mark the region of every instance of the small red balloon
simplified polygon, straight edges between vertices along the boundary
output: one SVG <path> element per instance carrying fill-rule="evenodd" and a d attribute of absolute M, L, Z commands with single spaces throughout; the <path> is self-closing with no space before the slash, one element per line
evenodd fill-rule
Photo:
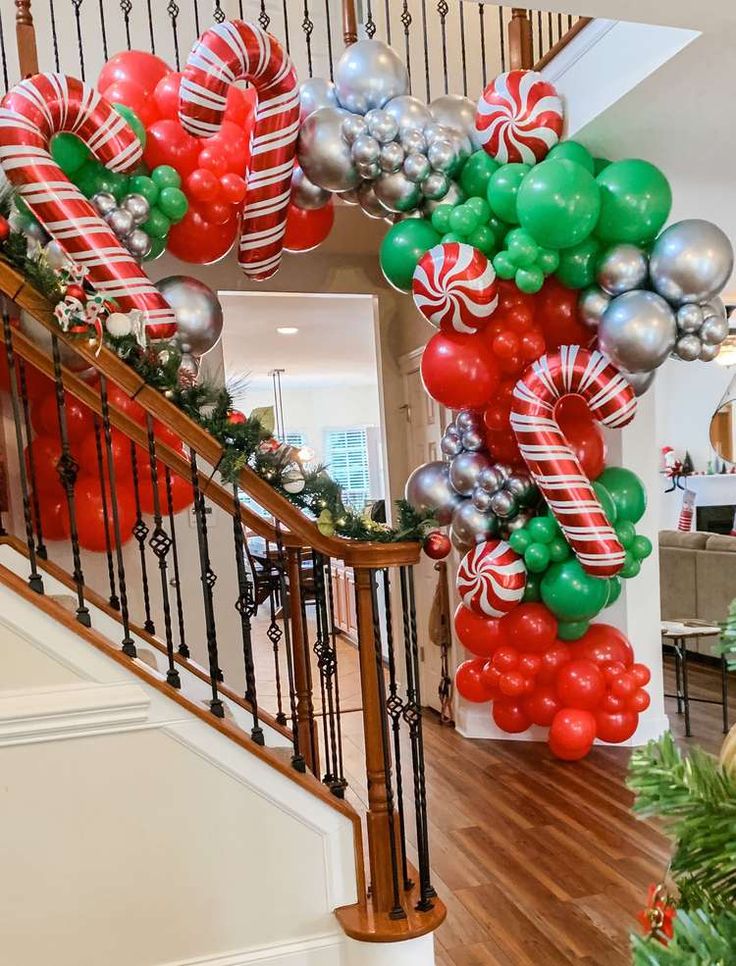
<path fill-rule="evenodd" d="M 239 204 L 244 200 L 247 188 L 245 179 L 236 173 L 228 172 L 221 177 L 220 182 L 221 196 L 224 201 L 229 204 Z"/>
<path fill-rule="evenodd" d="M 492 708 L 492 718 L 496 725 L 502 730 L 508 733 L 520 733 L 528 729 L 532 722 L 525 710 L 521 700 L 510 698 L 494 701 Z"/>
<path fill-rule="evenodd" d="M 651 671 L 646 665 L 639 663 L 635 663 L 630 667 L 629 672 L 630 675 L 639 687 L 643 687 L 647 685 L 651 679 Z"/>
<path fill-rule="evenodd" d="M 564 760 L 579 760 L 589 752 L 596 736 L 596 718 L 590 711 L 570 708 L 563 708 L 555 716 L 551 724 L 548 739 L 550 749 L 555 756 Z"/>
<path fill-rule="evenodd" d="M 640 713 L 646 711 L 652 701 L 647 691 L 642 688 L 638 688 L 626 701 L 626 709 L 630 711 Z"/>
<path fill-rule="evenodd" d="M 491 696 L 482 676 L 483 668 L 486 662 L 482 659 L 474 659 L 460 663 L 455 675 L 455 683 L 458 693 L 465 699 L 474 703 L 480 703 L 489 701 Z"/>
<path fill-rule="evenodd" d="M 159 80 L 154 90 L 153 97 L 158 114 L 160 119 L 178 120 L 178 114 L 180 86 L 183 74 L 175 71 L 170 71 Z"/>
<path fill-rule="evenodd" d="M 228 90 L 225 114 L 225 120 L 232 123 L 245 130 L 250 130 L 254 122 L 257 99 L 255 88 L 242 89 L 231 84 Z"/>
<path fill-rule="evenodd" d="M 532 723 L 541 726 L 548 727 L 561 707 L 561 704 L 554 689 L 549 686 L 538 686 L 524 699 L 523 706 Z"/>
<path fill-rule="evenodd" d="M 509 643 L 521 650 L 536 653 L 541 653 L 549 649 L 555 642 L 558 625 L 557 621 L 552 613 L 545 605 L 535 602 L 521 604 L 515 608 L 502 618 L 502 631 Z"/>
<path fill-rule="evenodd" d="M 633 650 L 627 638 L 619 629 L 604 623 L 591 624 L 582 637 L 577 640 L 572 646 L 575 657 L 587 658 L 598 664 L 617 662 L 623 663 L 626 667 L 630 667 L 633 662 Z"/>
<path fill-rule="evenodd" d="M 502 672 L 507 672 L 517 668 L 519 661 L 519 653 L 515 648 L 505 644 L 498 647 L 493 655 L 492 660 L 493 666 Z"/>
<path fill-rule="evenodd" d="M 0 215 L 0 244 L 5 242 L 8 238 L 11 230 L 9 221 L 5 217 Z"/>
<path fill-rule="evenodd" d="M 423 544 L 424 553 L 431 559 L 438 560 L 444 559 L 451 552 L 452 546 L 449 537 L 445 534 L 438 531 L 434 531 L 428 535 Z"/>
<path fill-rule="evenodd" d="M 611 686 L 611 692 L 618 697 L 627 698 L 633 695 L 637 688 L 636 682 L 627 672 L 614 680 Z"/>
<path fill-rule="evenodd" d="M 509 671 L 502 674 L 499 681 L 499 689 L 504 696 L 511 697 L 518 697 L 524 694 L 527 689 L 527 680 L 523 675 L 516 671 Z"/>
<path fill-rule="evenodd" d="M 603 674 L 596 664 L 589 660 L 583 659 L 573 659 L 559 669 L 555 682 L 558 696 L 564 706 L 577 709 L 591 711 L 597 709 L 606 693 L 606 682 Z"/>
<path fill-rule="evenodd" d="M 196 208 L 191 208 L 182 220 L 171 227 L 167 240 L 167 250 L 173 255 L 181 260 L 195 264 L 210 264 L 224 257 L 232 246 L 237 234 L 238 219 L 232 214 L 224 225 L 215 225 L 208 222 Z"/>
<path fill-rule="evenodd" d="M 216 175 L 211 171 L 205 168 L 196 168 L 187 178 L 185 186 L 188 197 L 194 201 L 202 203 L 211 202 L 217 198 L 220 187 L 220 183 Z"/>
<path fill-rule="evenodd" d="M 567 645 L 560 642 L 557 642 L 542 654 L 542 667 L 536 679 L 542 684 L 547 685 L 554 684 L 559 669 L 572 659 L 572 651 Z"/>
<path fill-rule="evenodd" d="M 224 202 L 214 201 L 205 205 L 202 210 L 202 214 L 205 221 L 212 225 L 220 227 L 227 225 L 233 217 L 232 207 Z"/>
<path fill-rule="evenodd" d="M 75 487 L 75 503 L 77 510 L 77 527 L 80 546 L 92 552 L 104 552 L 107 546 L 106 533 L 111 546 L 115 548 L 115 537 L 110 506 L 111 494 L 107 491 L 107 519 L 105 515 L 102 490 L 98 476 L 83 475 L 78 478 Z M 120 529 L 122 545 L 132 538 L 132 531 L 136 518 L 136 511 L 133 493 L 128 487 L 116 487 L 115 501 Z"/>
<path fill-rule="evenodd" d="M 522 653 L 519 659 L 518 670 L 527 677 L 533 677 L 538 674 L 542 667 L 542 660 L 540 655 L 536 653 Z"/>
<path fill-rule="evenodd" d="M 638 715 L 632 711 L 626 711 L 618 713 L 610 713 L 603 711 L 598 711 L 595 716 L 596 724 L 596 735 L 600 740 L 611 743 L 618 743 L 628 740 L 636 731 L 638 724 Z"/>
<path fill-rule="evenodd" d="M 287 251 L 296 252 L 307 252 L 319 246 L 328 236 L 334 224 L 334 205 L 331 199 L 326 205 L 317 209 L 302 209 L 293 204 L 289 204 L 284 241 L 284 247 Z"/>
<path fill-rule="evenodd" d="M 553 276 L 548 276 L 543 287 L 535 297 L 536 307 L 536 317 L 543 329 L 547 351 L 554 351 L 562 345 L 581 345 L 586 347 L 591 344 L 594 334 L 580 319 L 578 311 L 578 302 L 579 292 L 563 285 Z"/>
<path fill-rule="evenodd" d="M 489 404 L 498 385 L 499 375 L 497 364 L 489 352 L 480 334 L 440 333 L 432 336 L 426 344 L 421 361 L 421 374 L 425 389 L 432 398 L 449 409 L 483 409 Z"/>
<path fill-rule="evenodd" d="M 465 649 L 480 657 L 491 657 L 495 650 L 502 642 L 500 627 L 501 623 L 499 619 L 484 616 L 477 614 L 460 603 L 455 610 L 454 619 L 454 627 L 456 636 Z"/>
<path fill-rule="evenodd" d="M 40 519 L 40 528 L 44 541 L 60 541 L 70 538 L 70 522 L 68 512 L 68 504 L 66 495 L 60 486 L 55 492 L 46 491 L 38 494 L 38 504 Z M 34 527 L 38 535 L 38 528 L 34 510 Z"/>
<path fill-rule="evenodd" d="M 104 97 L 112 104 L 121 104 L 131 109 L 146 128 L 159 120 L 155 102 L 139 83 L 131 81 L 118 81 L 106 88 L 103 93 Z"/>
<path fill-rule="evenodd" d="M 219 178 L 227 172 L 228 168 L 227 160 L 223 154 L 219 152 L 215 146 L 204 147 L 199 153 L 198 158 L 198 167 L 211 171 Z"/>
<path fill-rule="evenodd" d="M 184 180 L 197 168 L 200 149 L 200 142 L 186 131 L 178 120 L 165 119 L 154 122 L 147 130 L 147 138 L 144 153 L 144 161 L 151 170 L 160 165 L 168 165 L 174 168 Z"/>
<path fill-rule="evenodd" d="M 603 434 L 598 424 L 592 417 L 585 401 L 579 395 L 568 395 L 561 398 L 555 408 L 555 417 L 562 432 L 581 465 L 587 478 L 594 481 L 604 471 L 607 452 Z"/>

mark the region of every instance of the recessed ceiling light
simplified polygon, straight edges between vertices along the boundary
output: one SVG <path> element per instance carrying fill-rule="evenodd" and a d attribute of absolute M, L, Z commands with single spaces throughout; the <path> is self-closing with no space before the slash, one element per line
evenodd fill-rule
<path fill-rule="evenodd" d="M 298 327 L 288 326 L 284 326 L 282 327 L 277 327 L 277 333 L 283 335 L 292 335 L 297 334 L 299 330 Z"/>

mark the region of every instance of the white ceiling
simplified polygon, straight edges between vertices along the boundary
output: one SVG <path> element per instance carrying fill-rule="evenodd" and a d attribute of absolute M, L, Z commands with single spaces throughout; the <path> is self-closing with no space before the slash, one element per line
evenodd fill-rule
<path fill-rule="evenodd" d="M 377 375 L 373 298 L 369 295 L 344 295 L 304 293 L 234 292 L 218 292 L 224 313 L 222 348 L 227 377 L 244 376 L 253 387 L 271 384 L 269 373 L 276 368 L 283 369 L 290 385 L 294 387 L 376 385 Z M 299 331 L 293 335 L 278 334 L 277 327 L 296 326 Z"/>

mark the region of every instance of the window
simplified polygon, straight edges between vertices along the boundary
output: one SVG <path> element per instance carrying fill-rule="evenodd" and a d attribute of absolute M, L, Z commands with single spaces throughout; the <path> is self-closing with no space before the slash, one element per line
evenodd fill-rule
<path fill-rule="evenodd" d="M 344 500 L 358 510 L 362 510 L 368 501 L 370 489 L 370 479 L 366 430 L 362 428 L 328 431 L 326 435 L 326 460 L 328 471 L 336 482 L 342 485 Z"/>
<path fill-rule="evenodd" d="M 283 441 L 288 445 L 298 449 L 302 448 L 305 444 L 306 440 L 303 432 L 287 432 Z"/>

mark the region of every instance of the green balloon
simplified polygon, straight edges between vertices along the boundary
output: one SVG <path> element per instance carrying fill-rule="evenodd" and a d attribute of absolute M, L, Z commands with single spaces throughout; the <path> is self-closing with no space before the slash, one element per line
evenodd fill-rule
<path fill-rule="evenodd" d="M 454 209 L 452 205 L 446 204 L 438 206 L 433 212 L 431 216 L 431 224 L 436 231 L 443 235 L 450 231 L 450 215 Z"/>
<path fill-rule="evenodd" d="M 144 256 L 143 261 L 152 261 L 161 256 L 166 249 L 166 242 L 165 238 L 159 238 L 151 237 L 151 248 L 148 255 Z"/>
<path fill-rule="evenodd" d="M 536 262 L 539 252 L 539 248 L 535 241 L 529 233 L 520 228 L 516 228 L 508 232 L 505 241 L 505 245 L 510 257 L 518 267 L 523 268 L 531 267 Z"/>
<path fill-rule="evenodd" d="M 155 205 L 158 200 L 160 190 L 152 178 L 146 175 L 135 175 L 129 179 L 129 192 L 139 194 L 146 198 L 151 206 Z"/>
<path fill-rule="evenodd" d="M 559 255 L 559 265 L 556 271 L 557 278 L 567 287 L 576 289 L 588 287 L 595 282 L 597 264 L 601 249 L 601 244 L 591 235 L 576 246 L 560 250 Z"/>
<path fill-rule="evenodd" d="M 615 525 L 617 518 L 617 510 L 616 505 L 611 495 L 606 488 L 600 481 L 600 477 L 591 483 L 595 493 L 608 520 L 611 525 Z"/>
<path fill-rule="evenodd" d="M 522 528 L 511 533 L 509 537 L 509 544 L 514 551 L 518 554 L 523 555 L 526 550 L 534 541 L 526 528 Z"/>
<path fill-rule="evenodd" d="M 622 467 L 607 467 L 596 481 L 603 485 L 610 494 L 616 507 L 618 520 L 626 520 L 635 524 L 643 517 L 647 503 L 645 488 L 638 476 L 630 470 Z"/>
<path fill-rule="evenodd" d="M 560 263 L 560 254 L 555 250 L 540 248 L 537 255 L 536 265 L 547 275 L 557 271 Z"/>
<path fill-rule="evenodd" d="M 539 543 L 532 543 L 526 550 L 524 554 L 524 561 L 528 571 L 535 573 L 541 573 L 545 571 L 550 564 L 550 556 L 549 549 L 545 544 Z"/>
<path fill-rule="evenodd" d="M 523 529 L 535 543 L 550 544 L 560 533 L 558 525 L 554 517 L 548 516 L 533 517 Z"/>
<path fill-rule="evenodd" d="M 501 166 L 492 176 L 487 187 L 487 199 L 495 215 L 507 223 L 518 224 L 519 220 L 517 212 L 517 196 L 524 179 L 531 169 L 529 165 L 520 163 L 512 163 Z"/>
<path fill-rule="evenodd" d="M 467 242 L 485 254 L 489 255 L 496 249 L 496 240 L 493 232 L 489 226 L 482 225 L 468 235 Z"/>
<path fill-rule="evenodd" d="M 578 622 L 592 619 L 606 604 L 608 597 L 607 581 L 592 577 L 585 572 L 577 559 L 573 558 L 566 561 L 551 565 L 542 579 L 541 586 L 541 596 L 544 603 L 560 620 Z"/>
<path fill-rule="evenodd" d="M 632 542 L 631 550 L 636 559 L 640 561 L 649 557 L 653 549 L 652 541 L 647 537 L 643 535 L 637 535 Z"/>
<path fill-rule="evenodd" d="M 150 209 L 148 220 L 142 226 L 143 230 L 153 238 L 166 240 L 171 224 L 170 219 L 157 207 L 155 206 Z"/>
<path fill-rule="evenodd" d="M 526 583 L 522 600 L 524 602 L 537 602 L 541 600 L 540 583 L 541 585 L 541 576 L 533 573 L 527 573 Z"/>
<path fill-rule="evenodd" d="M 611 606 L 620 596 L 623 587 L 621 580 L 617 575 L 608 579 L 608 586 L 609 594 L 607 604 L 606 606 Z"/>
<path fill-rule="evenodd" d="M 541 268 L 532 265 L 531 267 L 518 269 L 515 274 L 515 282 L 518 289 L 527 294 L 533 294 L 540 291 L 544 283 L 545 276 Z"/>
<path fill-rule="evenodd" d="M 380 247 L 379 257 L 382 270 L 388 282 L 400 291 L 407 292 L 411 291 L 413 274 L 420 258 L 428 250 L 440 242 L 440 236 L 428 220 L 411 218 L 393 225 L 385 235 Z"/>
<path fill-rule="evenodd" d="M 664 174 L 654 164 L 638 159 L 627 159 L 610 163 L 597 177 L 601 201 L 599 220 L 595 230 L 597 237 L 607 242 L 623 242 L 640 243 L 653 238 L 660 230 L 669 216 L 672 202 L 671 188 Z"/>
<path fill-rule="evenodd" d="M 165 216 L 175 223 L 181 220 L 187 212 L 189 205 L 185 194 L 178 187 L 166 187 L 161 190 L 158 201 L 158 206 Z"/>
<path fill-rule="evenodd" d="M 449 217 L 450 231 L 463 236 L 466 236 L 480 226 L 482 220 L 477 213 L 465 204 L 454 207 Z"/>
<path fill-rule="evenodd" d="M 506 236 L 511 226 L 492 214 L 488 220 L 488 226 L 493 232 L 496 239 L 496 242 L 499 247 L 503 244 Z"/>
<path fill-rule="evenodd" d="M 633 523 L 625 519 L 621 519 L 615 524 L 614 529 L 621 545 L 626 551 L 631 549 L 636 536 L 636 531 Z"/>
<path fill-rule="evenodd" d="M 477 197 L 486 198 L 489 183 L 492 176 L 499 168 L 499 163 L 490 157 L 482 148 L 472 154 L 465 164 L 459 180 L 461 186 L 468 197 Z"/>
<path fill-rule="evenodd" d="M 559 563 L 569 558 L 572 553 L 571 548 L 563 536 L 554 538 L 549 545 L 550 558 L 553 563 Z"/>
<path fill-rule="evenodd" d="M 180 188 L 181 184 L 181 178 L 177 171 L 172 167 L 168 165 L 158 165 L 151 173 L 151 177 L 154 182 L 160 189 L 169 188 Z"/>
<path fill-rule="evenodd" d="M 493 258 L 492 263 L 497 275 L 503 279 L 510 279 L 515 277 L 517 270 L 516 266 L 506 251 L 501 251 Z"/>
<path fill-rule="evenodd" d="M 544 161 L 534 167 L 524 179 L 518 191 L 517 210 L 520 224 L 527 229 L 541 246 L 554 249 L 567 248 L 578 244 L 592 232 L 596 225 L 600 211 L 600 190 L 592 174 L 575 162 L 564 159 Z"/>
<path fill-rule="evenodd" d="M 461 235 L 456 232 L 448 232 L 442 236 L 441 241 L 443 244 L 458 243 L 465 243 L 465 237 Z"/>
<path fill-rule="evenodd" d="M 597 175 L 612 163 L 609 159 L 601 157 L 597 157 L 593 159 L 594 163 L 594 174 L 597 178 Z"/>
<path fill-rule="evenodd" d="M 631 552 L 627 551 L 625 555 L 625 561 L 619 575 L 623 578 L 628 579 L 638 576 L 641 569 L 641 564 Z"/>
<path fill-rule="evenodd" d="M 127 122 L 134 132 L 140 143 L 143 149 L 146 145 L 146 132 L 145 127 L 133 109 L 121 103 L 114 103 L 113 107 Z"/>
<path fill-rule="evenodd" d="M 590 626 L 588 620 L 574 622 L 568 621 L 563 621 L 558 623 L 558 628 L 557 635 L 558 639 L 565 641 L 572 641 L 577 640 L 583 636 Z"/>
<path fill-rule="evenodd" d="M 113 194 L 119 202 L 127 191 L 129 178 L 125 175 L 110 171 L 94 158 L 89 158 L 74 176 L 74 181 L 85 196 L 89 198 L 96 194 L 104 192 Z"/>
<path fill-rule="evenodd" d="M 592 174 L 595 173 L 594 159 L 588 150 L 578 142 L 570 140 L 560 142 L 551 149 L 546 156 L 547 160 L 560 159 L 565 159 L 579 164 Z"/>
<path fill-rule="evenodd" d="M 490 206 L 485 197 L 470 197 L 465 203 L 465 207 L 475 211 L 480 220 L 480 225 L 486 225 L 491 215 L 491 211 Z"/>
<path fill-rule="evenodd" d="M 68 176 L 74 175 L 91 156 L 89 150 L 83 142 L 73 134 L 61 133 L 56 135 L 51 139 L 50 146 L 52 158 Z"/>

